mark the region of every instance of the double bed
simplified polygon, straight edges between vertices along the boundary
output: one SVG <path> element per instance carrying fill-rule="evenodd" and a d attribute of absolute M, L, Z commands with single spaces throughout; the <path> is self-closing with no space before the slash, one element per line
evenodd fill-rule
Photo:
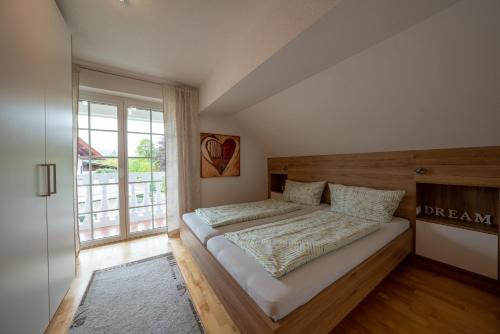
<path fill-rule="evenodd" d="M 277 158 L 269 162 L 270 180 L 272 170 L 286 171 L 288 178 L 307 182 L 325 180 L 360 186 L 366 185 L 380 189 L 400 189 L 406 192 L 391 221 L 381 225 L 380 229 L 299 267 L 279 278 L 273 277 L 254 257 L 231 241 L 224 234 L 276 222 L 321 210 L 329 210 L 330 194 L 325 189 L 319 206 L 304 206 L 299 210 L 281 215 L 217 227 L 209 226 L 194 213 L 184 214 L 181 226 L 181 238 L 192 254 L 210 285 L 238 328 L 243 333 L 328 333 L 374 289 L 413 250 L 413 226 L 415 218 L 414 185 L 411 181 L 412 174 L 401 173 L 401 169 L 407 170 L 406 154 L 396 159 L 378 155 L 373 159 L 363 155 L 363 167 L 350 175 L 336 169 L 350 167 L 346 163 L 321 157 Z M 328 171 L 319 175 L 318 170 Z"/>
<path fill-rule="evenodd" d="M 412 233 L 409 220 L 395 216 L 390 223 L 385 224 L 377 231 L 348 245 L 322 256 L 278 279 L 273 277 L 253 258 L 225 237 L 224 233 L 231 232 L 295 217 L 319 210 L 327 210 L 328 205 L 323 204 L 319 206 L 305 206 L 297 211 L 281 215 L 213 228 L 207 225 L 194 213 L 184 214 L 181 229 L 181 238 L 190 250 L 210 284 L 242 333 L 275 333 L 328 332 L 339 322 L 398 264 L 412 251 Z"/>

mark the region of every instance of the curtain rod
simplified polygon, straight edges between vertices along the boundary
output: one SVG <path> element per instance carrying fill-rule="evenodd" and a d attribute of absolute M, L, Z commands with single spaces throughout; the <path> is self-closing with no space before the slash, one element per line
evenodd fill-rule
<path fill-rule="evenodd" d="M 143 79 L 139 79 L 134 77 L 121 74 L 113 73 L 103 70 L 101 70 L 85 66 L 75 63 L 80 66 L 81 69 L 84 69 L 92 71 L 99 72 L 105 74 L 117 76 L 122 77 L 128 79 L 136 80 L 148 83 L 156 84 L 160 85 L 165 83 L 160 82 L 156 82 L 148 80 Z M 167 83 L 165 84 L 169 84 L 171 83 Z"/>
<path fill-rule="evenodd" d="M 93 68 L 75 63 L 77 65 L 82 69 L 98 72 L 105 74 L 117 76 L 128 79 L 140 81 L 153 84 L 160 85 L 170 85 L 176 87 L 182 87 L 198 89 L 197 87 L 175 82 L 169 81 L 171 82 L 158 82 L 142 79 L 136 78 L 132 76 L 126 76 L 128 75 L 114 73 L 103 70 Z"/>

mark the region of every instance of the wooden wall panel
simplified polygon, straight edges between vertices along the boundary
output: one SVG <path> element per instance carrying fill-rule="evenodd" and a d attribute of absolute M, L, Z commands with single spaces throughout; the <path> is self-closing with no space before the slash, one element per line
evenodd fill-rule
<path fill-rule="evenodd" d="M 416 207 L 416 183 L 426 183 L 445 184 L 500 188 L 500 146 L 490 147 L 443 149 L 349 154 L 308 156 L 268 158 L 269 177 L 271 173 L 283 173 L 288 175 L 288 179 L 299 181 L 324 181 L 355 186 L 364 186 L 379 189 L 400 189 L 406 191 L 406 195 L 402 201 L 395 215 L 409 219 L 415 225 Z M 329 191 L 326 187 L 322 201 L 329 203 Z M 425 174 L 416 174 L 415 169 L 422 166 L 426 170 Z"/>

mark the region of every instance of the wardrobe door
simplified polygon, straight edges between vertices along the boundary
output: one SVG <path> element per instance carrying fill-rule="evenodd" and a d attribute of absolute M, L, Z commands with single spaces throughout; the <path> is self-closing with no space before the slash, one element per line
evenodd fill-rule
<path fill-rule="evenodd" d="M 47 11 L 45 1 L 1 0 L 0 5 L 0 144 L 0 333 L 42 333 L 48 324 L 49 318 L 46 211 L 46 198 L 38 196 L 45 191 L 45 168 L 36 166 L 45 162 L 44 69 L 40 51 L 43 47 L 43 40 L 36 32 L 44 27 Z"/>
<path fill-rule="evenodd" d="M 68 289 L 75 274 L 74 217 L 73 211 L 72 128 L 71 37 L 65 23 L 54 2 L 50 0 L 53 10 L 46 27 L 47 66 L 46 87 L 46 162 L 49 166 L 51 175 L 50 180 L 51 195 L 47 199 L 47 229 L 48 244 L 50 317 L 52 318 Z"/>

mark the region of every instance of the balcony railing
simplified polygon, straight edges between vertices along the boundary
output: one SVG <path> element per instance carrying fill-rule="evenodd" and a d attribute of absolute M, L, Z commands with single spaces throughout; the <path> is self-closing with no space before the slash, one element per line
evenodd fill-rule
<path fill-rule="evenodd" d="M 117 173 L 104 173 L 92 172 L 92 198 L 90 192 L 90 187 L 78 187 L 78 202 L 79 224 L 80 230 L 90 229 L 91 225 L 90 220 L 90 213 L 94 211 L 94 230 L 100 228 L 105 228 L 113 226 L 119 226 L 119 192 L 118 177 Z M 151 213 L 153 214 L 155 221 L 165 220 L 166 212 L 166 205 L 154 206 L 152 211 L 151 204 L 165 204 L 165 197 L 166 191 L 164 179 L 164 172 L 150 173 L 135 172 L 137 173 L 129 173 L 129 181 L 128 192 L 129 222 L 132 225 L 142 224 L 146 221 L 151 220 Z M 89 177 L 89 172 L 83 172 L 77 176 L 79 185 L 88 183 Z M 151 177 L 156 181 L 161 182 L 151 182 Z"/>

